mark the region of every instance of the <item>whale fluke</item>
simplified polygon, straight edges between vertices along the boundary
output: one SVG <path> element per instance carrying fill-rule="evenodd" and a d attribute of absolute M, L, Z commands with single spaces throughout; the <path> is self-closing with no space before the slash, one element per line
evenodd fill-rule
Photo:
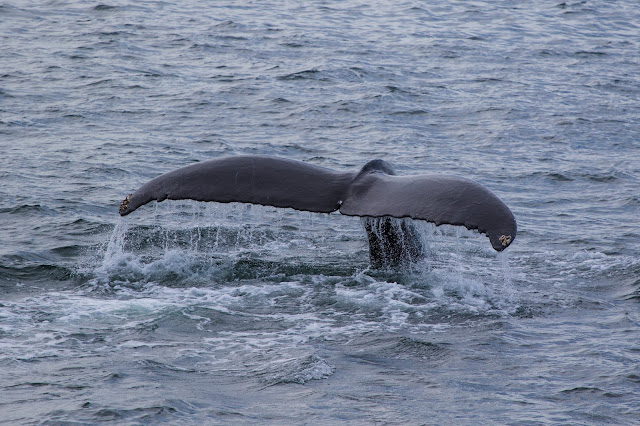
<path fill-rule="evenodd" d="M 119 213 L 124 217 L 150 201 L 190 199 L 199 201 L 232 202 L 243 202 L 315 212 L 329 213 L 337 210 L 346 215 L 376 218 L 393 217 L 418 219 L 440 224 L 460 225 L 486 234 L 495 250 L 502 251 L 512 243 L 516 236 L 517 226 L 513 213 L 496 195 L 480 184 L 461 177 L 437 175 L 396 176 L 393 167 L 383 160 L 372 160 L 358 172 L 341 172 L 293 160 L 267 156 L 242 155 L 215 159 L 193 164 L 158 176 L 141 187 L 122 202 Z M 370 254 L 374 258 L 371 234 L 369 230 Z M 384 246 L 378 242 L 376 253 Z M 381 264 L 396 264 L 393 260 Z"/>
<path fill-rule="evenodd" d="M 387 216 L 400 218 L 405 217 L 424 220 L 440 225 L 444 224 L 464 226 L 468 229 L 475 229 L 487 235 L 494 249 L 500 252 L 514 240 L 517 230 L 515 218 L 509 208 L 494 194 L 483 186 L 471 180 L 455 176 L 433 175 L 397 176 L 385 173 L 365 172 L 359 174 L 349 186 L 346 197 L 340 208 L 340 212 L 345 215 L 378 217 Z"/>
<path fill-rule="evenodd" d="M 120 206 L 120 215 L 127 215 L 150 201 L 177 200 L 189 199 L 198 201 L 233 202 L 241 202 L 280 207 L 286 207 L 305 211 L 329 213 L 337 210 L 344 194 L 355 174 L 335 172 L 329 169 L 288 159 L 266 156 L 250 156 L 246 155 L 220 158 L 192 164 L 159 176 L 144 185 L 128 197 Z"/>

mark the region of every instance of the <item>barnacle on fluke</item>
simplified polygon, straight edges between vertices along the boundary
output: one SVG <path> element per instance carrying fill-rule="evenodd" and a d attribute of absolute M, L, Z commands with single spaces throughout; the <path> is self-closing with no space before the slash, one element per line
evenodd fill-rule
<path fill-rule="evenodd" d="M 499 240 L 503 247 L 507 247 L 511 242 L 512 238 L 510 235 L 503 235 L 499 237 Z"/>
<path fill-rule="evenodd" d="M 119 209 L 119 214 L 121 214 L 121 216 L 123 212 L 126 211 L 129 205 L 132 194 L 128 194 L 125 199 L 121 202 Z"/>

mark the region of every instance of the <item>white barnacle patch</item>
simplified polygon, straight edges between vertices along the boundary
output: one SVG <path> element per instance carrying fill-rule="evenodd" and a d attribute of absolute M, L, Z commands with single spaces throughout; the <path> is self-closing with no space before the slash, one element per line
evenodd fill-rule
<path fill-rule="evenodd" d="M 512 237 L 509 235 L 503 235 L 499 237 L 499 240 L 503 247 L 507 247 L 511 242 L 512 241 Z"/>
<path fill-rule="evenodd" d="M 128 194 L 125 199 L 121 202 L 121 204 L 119 208 L 119 213 L 121 214 L 125 211 L 126 211 L 129 205 L 132 194 Z"/>

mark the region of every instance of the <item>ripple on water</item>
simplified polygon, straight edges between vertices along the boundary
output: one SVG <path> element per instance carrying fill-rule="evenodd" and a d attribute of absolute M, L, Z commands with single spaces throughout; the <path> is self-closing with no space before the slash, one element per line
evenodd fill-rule
<path fill-rule="evenodd" d="M 434 1 L 417 6 L 355 0 L 332 4 L 211 3 L 187 2 L 39 2 L 27 6 L 0 4 L 0 129 L 1 139 L 0 190 L 0 362 L 3 416 L 12 422 L 228 423 L 296 423 L 302 417 L 320 423 L 475 423 L 479 417 L 493 423 L 637 423 L 638 347 L 638 184 L 638 9 L 636 1 L 535 3 Z M 359 223 L 348 218 L 232 207 L 213 212 L 186 202 L 144 207 L 126 222 L 117 218 L 117 205 L 124 195 L 156 175 L 196 160 L 242 153 L 273 154 L 351 171 L 373 158 L 385 158 L 405 173 L 449 173 L 473 178 L 495 191 L 514 210 L 521 232 L 506 254 L 495 255 L 482 235 L 426 226 L 427 260 L 397 272 L 369 268 L 366 240 Z"/>

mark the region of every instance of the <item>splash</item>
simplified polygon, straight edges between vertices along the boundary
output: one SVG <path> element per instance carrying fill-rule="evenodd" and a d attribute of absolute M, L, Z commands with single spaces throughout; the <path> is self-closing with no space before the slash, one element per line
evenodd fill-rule
<path fill-rule="evenodd" d="M 128 218 L 119 218 L 96 266 L 91 285 L 105 292 L 155 292 L 160 288 L 234 289 L 239 283 L 248 286 L 241 297 L 232 296 L 234 309 L 245 304 L 267 310 L 278 305 L 273 298 L 283 297 L 288 303 L 299 304 L 303 301 L 315 312 L 324 303 L 338 303 L 340 312 L 362 313 L 365 317 L 375 312 L 389 325 L 403 326 L 421 321 L 443 311 L 467 315 L 503 314 L 515 311 L 519 305 L 517 293 L 514 289 L 506 256 L 496 256 L 475 234 L 457 227 L 439 227 L 425 222 L 391 218 L 354 220 L 336 215 L 316 215 L 284 210 L 242 205 L 201 206 L 202 203 L 186 202 L 179 205 L 155 206 L 153 217 L 143 216 L 133 225 Z M 411 259 L 394 268 L 372 268 L 366 258 L 368 250 L 361 224 L 373 238 L 383 239 L 383 232 L 392 231 L 401 245 L 393 247 Z M 269 295 L 256 299 L 255 295 L 272 286 L 284 286 L 291 282 L 300 284 L 299 293 L 280 295 L 269 289 Z"/>
<path fill-rule="evenodd" d="M 425 248 L 420 234 L 412 220 L 408 219 L 398 219 L 390 217 L 364 217 L 360 219 L 366 231 L 369 242 L 369 251 L 371 264 L 377 267 L 390 267 L 407 266 L 422 258 L 426 255 Z"/>
<path fill-rule="evenodd" d="M 110 237 L 105 249 L 102 264 L 97 270 L 99 272 L 106 270 L 109 266 L 125 255 L 124 246 L 126 234 L 129 228 L 128 222 L 124 218 L 119 218 Z"/>
<path fill-rule="evenodd" d="M 349 229 L 351 218 L 303 213 L 296 211 L 237 204 L 211 206 L 195 202 L 155 204 L 152 215 L 138 215 L 133 222 L 129 217 L 119 218 L 107 242 L 98 255 L 99 259 L 93 271 L 95 278 L 92 282 L 107 289 L 116 286 L 141 287 L 150 282 L 171 286 L 208 285 L 212 282 L 230 282 L 238 279 L 257 278 L 274 279 L 308 273 L 350 274 L 355 270 L 351 260 L 343 254 L 363 249 L 360 231 Z"/>

